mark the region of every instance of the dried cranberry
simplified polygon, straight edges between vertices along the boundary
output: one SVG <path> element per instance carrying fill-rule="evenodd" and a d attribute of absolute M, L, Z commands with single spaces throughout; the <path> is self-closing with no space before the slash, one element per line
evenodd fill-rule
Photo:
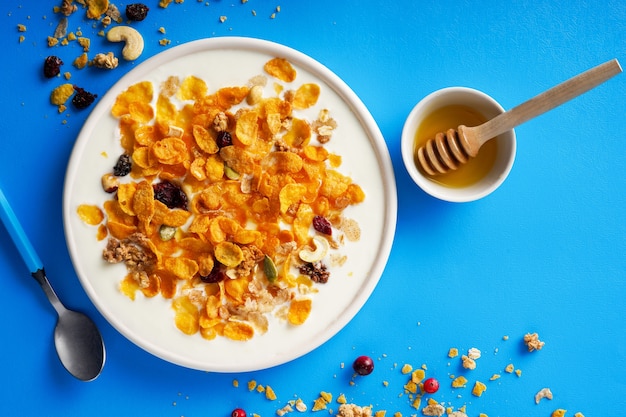
<path fill-rule="evenodd" d="M 439 388 L 439 382 L 434 378 L 429 378 L 424 381 L 423 385 L 424 391 L 431 394 L 436 392 Z"/>
<path fill-rule="evenodd" d="M 315 215 L 313 219 L 313 226 L 315 230 L 323 234 L 330 235 L 332 235 L 332 230 L 331 223 L 324 217 L 319 215 Z"/>
<path fill-rule="evenodd" d="M 77 109 L 84 109 L 93 103 L 97 95 L 86 91 L 80 87 L 74 86 L 74 89 L 76 92 L 72 99 L 72 102 Z"/>
<path fill-rule="evenodd" d="M 367 356 L 360 356 L 353 362 L 353 368 L 356 373 L 363 376 L 368 375 L 372 373 L 374 369 L 374 363 L 371 357 Z"/>
<path fill-rule="evenodd" d="M 59 57 L 51 55 L 53 56 L 49 56 L 45 59 L 43 68 L 44 76 L 48 78 L 52 78 L 56 76 L 60 73 L 60 66 L 64 63 Z"/>
<path fill-rule="evenodd" d="M 161 202 L 171 209 L 178 208 L 186 210 L 187 208 L 188 200 L 187 196 L 181 188 L 180 186 L 168 181 L 163 181 L 153 185 L 155 199 Z"/>
<path fill-rule="evenodd" d="M 126 6 L 126 15 L 129 20 L 134 21 L 140 21 L 144 20 L 147 16 L 149 9 L 145 4 L 139 3 L 133 3 L 135 4 L 130 4 Z"/>
<path fill-rule="evenodd" d="M 232 137 L 230 133 L 226 131 L 221 131 L 217 133 L 217 138 L 216 142 L 219 148 L 232 145 Z"/>
<path fill-rule="evenodd" d="M 204 276 L 200 276 L 201 280 L 206 283 L 216 283 L 220 282 L 224 280 L 226 276 L 223 268 L 220 264 L 216 263 L 215 265 L 209 274 L 210 275 Z"/>
<path fill-rule="evenodd" d="M 113 175 L 120 177 L 128 175 L 131 171 L 132 167 L 132 163 L 130 155 L 126 154 L 122 154 L 119 158 L 113 169 Z"/>
<path fill-rule="evenodd" d="M 246 417 L 246 411 L 240 408 L 236 408 L 238 409 L 233 410 L 231 414 L 231 417 Z"/>

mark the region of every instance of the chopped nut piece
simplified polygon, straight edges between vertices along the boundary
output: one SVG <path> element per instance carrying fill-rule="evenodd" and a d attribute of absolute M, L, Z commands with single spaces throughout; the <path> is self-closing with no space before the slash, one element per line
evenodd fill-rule
<path fill-rule="evenodd" d="M 468 351 L 468 355 L 467 355 L 470 359 L 474 359 L 475 360 L 481 357 L 481 352 L 479 349 L 475 348 L 470 348 Z"/>
<path fill-rule="evenodd" d="M 539 405 L 540 400 L 544 398 L 548 398 L 546 399 L 551 400 L 553 399 L 553 395 L 550 389 L 548 388 L 542 388 L 535 396 L 535 403 Z"/>
<path fill-rule="evenodd" d="M 56 38 L 61 38 L 66 36 L 67 32 L 68 23 L 68 19 L 64 16 L 59 22 L 56 28 L 53 36 Z"/>

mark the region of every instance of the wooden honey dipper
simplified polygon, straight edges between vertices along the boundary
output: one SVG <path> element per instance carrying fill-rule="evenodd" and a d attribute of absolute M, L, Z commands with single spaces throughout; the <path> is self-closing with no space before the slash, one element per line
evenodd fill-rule
<path fill-rule="evenodd" d="M 476 156 L 482 145 L 489 140 L 582 94 L 606 81 L 623 70 L 616 58 L 586 71 L 550 89 L 478 126 L 472 127 L 461 125 L 454 129 L 449 129 L 445 132 L 440 132 L 418 149 L 417 158 L 422 170 L 429 175 L 433 176 L 455 170 L 471 158 Z"/>

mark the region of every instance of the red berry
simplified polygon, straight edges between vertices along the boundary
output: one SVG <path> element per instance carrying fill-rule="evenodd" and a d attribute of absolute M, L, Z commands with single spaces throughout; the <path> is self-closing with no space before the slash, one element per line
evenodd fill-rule
<path fill-rule="evenodd" d="M 246 417 L 246 413 L 243 409 L 239 408 L 235 409 L 234 409 L 231 414 L 231 417 Z"/>
<path fill-rule="evenodd" d="M 319 215 L 315 215 L 312 222 L 315 230 L 321 233 L 328 235 L 332 235 L 332 226 L 329 220 L 328 220 L 324 217 Z"/>
<path fill-rule="evenodd" d="M 374 364 L 373 359 L 368 356 L 360 356 L 353 362 L 353 368 L 356 373 L 363 376 L 368 375 L 372 373 L 374 369 Z"/>
<path fill-rule="evenodd" d="M 424 381 L 423 385 L 424 391 L 431 394 L 437 392 L 439 388 L 439 382 L 434 378 L 429 378 Z"/>

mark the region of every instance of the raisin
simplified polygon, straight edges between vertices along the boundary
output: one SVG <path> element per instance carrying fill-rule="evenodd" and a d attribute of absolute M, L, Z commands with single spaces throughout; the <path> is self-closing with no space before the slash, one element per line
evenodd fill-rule
<path fill-rule="evenodd" d="M 200 278 L 203 282 L 208 283 L 216 283 L 220 282 L 224 280 L 226 276 L 224 270 L 224 269 L 221 264 L 217 263 L 215 263 L 215 264 L 209 275 L 205 276 L 200 276 Z"/>
<path fill-rule="evenodd" d="M 318 283 L 327 283 L 331 273 L 327 271 L 327 267 L 321 262 L 317 262 L 315 263 L 307 263 L 299 267 L 299 271 L 301 274 L 309 276 L 312 281 Z"/>
<path fill-rule="evenodd" d="M 113 169 L 113 175 L 120 177 L 128 175 L 131 171 L 132 167 L 132 163 L 130 155 L 126 154 L 122 154 L 119 158 Z"/>
<path fill-rule="evenodd" d="M 324 217 L 319 215 L 315 215 L 313 219 L 313 226 L 315 230 L 323 234 L 330 235 L 328 236 L 332 235 L 332 230 L 331 223 Z"/>
<path fill-rule="evenodd" d="M 231 146 L 233 142 L 232 141 L 232 137 L 230 133 L 226 131 L 221 131 L 217 133 L 217 138 L 216 142 L 219 148 L 225 147 L 227 146 Z"/>
<path fill-rule="evenodd" d="M 126 15 L 129 20 L 134 21 L 140 21 L 144 20 L 147 16 L 149 9 L 145 4 L 139 3 L 133 3 L 135 4 L 130 4 L 126 6 Z"/>
<path fill-rule="evenodd" d="M 72 102 L 77 109 L 84 109 L 90 106 L 94 101 L 97 96 L 96 94 L 93 94 L 79 87 L 73 86 L 76 93 L 72 99 Z"/>
<path fill-rule="evenodd" d="M 43 68 L 44 76 L 48 78 L 52 78 L 56 76 L 60 73 L 60 68 L 63 62 L 59 57 L 51 55 L 53 56 L 49 56 L 45 59 Z"/>
<path fill-rule="evenodd" d="M 186 210 L 187 208 L 188 200 L 187 196 L 179 186 L 169 181 L 163 181 L 153 185 L 155 199 L 161 202 L 171 209 L 178 208 Z"/>

